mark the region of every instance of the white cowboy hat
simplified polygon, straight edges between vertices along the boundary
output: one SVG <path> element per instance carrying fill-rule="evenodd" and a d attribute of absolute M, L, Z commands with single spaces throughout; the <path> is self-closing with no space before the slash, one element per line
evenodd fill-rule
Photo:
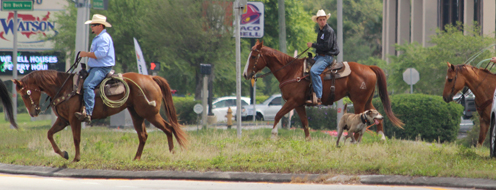
<path fill-rule="evenodd" d="M 312 15 L 312 20 L 315 22 L 317 22 L 317 18 L 319 17 L 326 16 L 328 20 L 328 18 L 332 15 L 330 13 L 326 15 L 324 10 L 322 9 L 320 10 L 318 10 L 317 14 L 313 16 Z"/>
<path fill-rule="evenodd" d="M 112 27 L 110 23 L 106 22 L 106 17 L 104 15 L 98 14 L 94 14 L 92 18 L 92 20 L 89 20 L 84 23 L 87 24 L 102 24 L 106 27 Z"/>

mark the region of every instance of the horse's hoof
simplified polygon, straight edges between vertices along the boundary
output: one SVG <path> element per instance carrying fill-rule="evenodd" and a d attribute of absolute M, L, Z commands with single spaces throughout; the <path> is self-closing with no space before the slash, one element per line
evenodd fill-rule
<path fill-rule="evenodd" d="M 63 155 L 64 153 L 63 158 L 65 158 L 67 161 L 69 158 L 69 156 L 66 150 L 65 152 L 64 150 Z"/>

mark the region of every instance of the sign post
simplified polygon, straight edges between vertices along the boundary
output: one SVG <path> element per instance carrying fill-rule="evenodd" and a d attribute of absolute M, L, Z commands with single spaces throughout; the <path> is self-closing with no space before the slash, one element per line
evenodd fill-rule
<path fill-rule="evenodd" d="M 237 96 L 236 102 L 237 108 L 236 112 L 237 124 L 237 137 L 241 139 L 241 74 L 240 41 L 240 21 L 241 13 L 244 8 L 247 4 L 247 0 L 237 0 L 233 3 L 233 7 L 235 14 L 235 22 L 236 26 L 235 31 L 235 44 L 236 50 L 235 48 L 236 56 L 236 98 Z"/>
<path fill-rule="evenodd" d="M 193 110 L 197 115 L 197 130 L 198 132 L 199 128 L 198 126 L 200 122 L 199 119 L 200 115 L 203 111 L 203 107 L 202 105 L 198 103 L 198 104 L 195 105 L 193 109 Z"/>
<path fill-rule="evenodd" d="M 411 92 L 409 93 L 413 94 L 413 85 L 417 83 L 419 80 L 419 75 L 418 71 L 414 68 L 408 68 L 403 74 L 403 79 L 406 83 L 410 85 Z"/>
<path fill-rule="evenodd" d="M 17 79 L 17 44 L 18 20 L 18 16 L 17 11 L 19 10 L 26 11 L 34 9 L 32 3 L 34 2 L 30 0 L 2 0 L 2 11 L 14 11 L 14 16 L 13 43 L 13 79 Z M 13 117 L 16 121 L 17 117 L 17 94 L 15 85 L 13 85 L 12 94 L 13 101 L 12 102 L 13 109 L 15 110 L 13 114 Z M 11 128 L 15 128 L 12 126 L 11 124 Z"/>

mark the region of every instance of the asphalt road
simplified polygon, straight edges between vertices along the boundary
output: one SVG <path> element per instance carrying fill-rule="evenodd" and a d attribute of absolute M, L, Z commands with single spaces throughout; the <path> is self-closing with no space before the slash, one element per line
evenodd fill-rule
<path fill-rule="evenodd" d="M 0 190 L 23 190 L 27 189 L 48 190 L 65 190 L 69 189 L 74 190 L 127 190 L 139 189 L 160 190 L 194 190 L 201 189 L 224 190 L 230 190 L 234 189 L 239 190 L 302 190 L 302 189 L 323 190 L 387 190 L 446 190 L 454 190 L 454 188 L 431 187 L 411 186 L 395 186 L 373 185 L 354 185 L 332 184 L 301 184 L 255 182 L 237 182 L 215 181 L 178 180 L 160 180 L 138 179 L 131 180 L 127 179 L 96 179 L 74 178 L 46 177 L 23 175 L 12 175 L 0 174 Z"/>
<path fill-rule="evenodd" d="M 194 180 L 211 181 L 208 183 L 213 183 L 216 181 L 247 182 L 286 183 L 293 182 L 297 179 L 306 179 L 306 181 L 324 181 L 327 183 L 340 184 L 359 183 L 367 185 L 425 186 L 449 188 L 455 189 L 462 188 L 491 189 L 496 189 L 496 180 L 464 178 L 440 177 L 418 177 L 387 175 L 369 175 L 349 176 L 343 175 L 335 176 L 331 176 L 315 174 L 292 174 L 270 173 L 234 172 L 202 172 L 180 171 L 167 171 L 163 170 L 151 171 L 134 171 L 100 170 L 73 169 L 12 165 L 0 163 L 0 173 L 9 174 L 30 175 L 39 176 L 32 179 L 39 180 L 39 177 L 53 177 L 50 179 L 69 178 L 62 181 L 61 187 L 72 189 L 84 185 L 80 184 L 76 184 L 74 188 L 67 186 L 72 184 L 62 184 L 72 180 L 88 179 L 97 180 L 109 179 L 116 180 L 118 185 L 127 186 L 133 186 L 123 182 L 130 180 L 150 180 L 150 183 L 156 180 Z M 10 175 L 3 175 L 4 179 L 0 179 L 0 188 L 17 187 L 20 189 L 34 189 L 27 186 L 28 182 L 24 179 L 17 182 Z M 200 189 L 211 189 L 205 184 L 199 184 Z M 319 189 L 320 185 L 304 184 L 302 185 L 312 185 L 312 189 Z M 231 187 L 224 187 L 230 189 L 243 189 L 235 185 Z M 34 183 L 36 188 L 43 189 L 41 184 Z M 188 188 L 169 188 L 164 186 L 162 189 L 190 189 Z M 56 183 L 48 183 L 48 185 L 53 184 L 51 190 L 60 186 L 53 186 Z M 293 188 L 283 186 L 281 189 L 288 190 Z M 141 188 L 155 189 L 154 188 L 142 186 Z M 113 185 L 105 189 L 114 189 Z M 255 187 L 258 189 L 266 189 L 262 187 Z M 116 189 L 124 189 L 122 186 Z M 216 187 L 212 189 L 224 189 Z M 354 185 L 352 189 L 357 189 Z M 326 184 L 325 187 L 330 187 Z"/>

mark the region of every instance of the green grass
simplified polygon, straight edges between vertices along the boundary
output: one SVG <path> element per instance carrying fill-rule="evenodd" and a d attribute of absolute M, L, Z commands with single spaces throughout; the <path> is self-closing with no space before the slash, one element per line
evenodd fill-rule
<path fill-rule="evenodd" d="M 114 130 L 102 127 L 95 127 L 83 129 L 81 141 L 81 162 L 71 163 L 74 153 L 74 147 L 70 128 L 63 130 L 55 135 L 55 140 L 61 149 L 68 151 L 70 159 L 66 160 L 55 154 L 46 136 L 51 121 L 31 122 L 19 113 L 18 118 L 21 129 L 17 131 L 9 128 L 9 124 L 2 120 L 0 124 L 0 162 L 10 164 L 90 169 L 141 170 L 217 171 L 236 171 L 286 173 L 341 174 L 353 175 L 372 174 L 420 176 L 434 176 L 480 178 L 496 179 L 496 159 L 490 159 L 488 148 L 469 148 L 453 143 L 441 144 L 417 141 L 406 141 L 393 139 L 383 142 L 376 136 L 367 133 L 361 144 L 347 144 L 339 148 L 335 147 L 336 138 L 317 131 L 311 133 L 312 141 L 306 141 L 302 130 L 279 130 L 278 138 L 270 139 L 270 129 L 252 130 L 243 130 L 241 139 L 236 137 L 236 129 L 226 130 L 218 130 L 212 129 L 188 132 L 190 144 L 187 150 L 181 150 L 176 143 L 175 154 L 169 153 L 165 134 L 153 128 L 149 128 L 149 135 L 141 161 L 132 161 L 138 145 L 138 139 L 133 130 Z"/>

